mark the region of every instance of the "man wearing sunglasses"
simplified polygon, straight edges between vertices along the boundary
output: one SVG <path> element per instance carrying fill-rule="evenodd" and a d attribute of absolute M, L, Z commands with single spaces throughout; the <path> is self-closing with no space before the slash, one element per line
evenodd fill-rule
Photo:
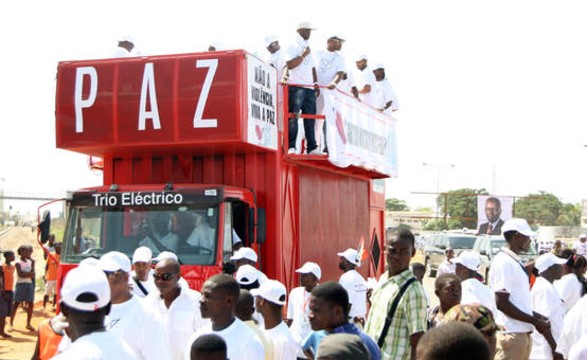
<path fill-rule="evenodd" d="M 172 353 L 172 358 L 176 360 L 180 360 L 184 358 L 184 350 L 191 344 L 190 337 L 205 323 L 202 319 L 199 307 L 200 293 L 189 288 L 180 286 L 180 266 L 176 258 L 171 257 L 167 257 L 160 260 L 155 267 L 153 275 L 158 291 L 152 292 L 145 298 L 145 303 L 148 308 L 152 310 L 161 321 L 167 337 Z"/>
<path fill-rule="evenodd" d="M 166 334 L 154 314 L 148 312 L 138 298 L 133 294 L 128 285 L 131 268 L 130 259 L 123 253 L 116 251 L 112 251 L 103 255 L 100 259 L 100 267 L 107 276 L 110 289 L 112 308 L 105 321 L 106 329 L 124 339 L 135 352 L 140 359 L 172 359 L 171 352 L 168 342 L 164 340 Z"/>

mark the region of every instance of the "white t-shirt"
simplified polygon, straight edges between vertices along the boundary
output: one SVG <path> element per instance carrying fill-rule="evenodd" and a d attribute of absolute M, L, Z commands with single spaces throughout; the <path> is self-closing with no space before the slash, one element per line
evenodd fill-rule
<path fill-rule="evenodd" d="M 367 304 L 366 294 L 367 292 L 367 281 L 354 269 L 348 271 L 341 275 L 339 282 L 345 289 L 349 296 L 349 302 L 352 305 L 348 316 L 352 318 L 357 317 L 361 317 L 366 318 Z"/>
<path fill-rule="evenodd" d="M 315 57 L 317 77 L 319 85 L 325 86 L 331 83 L 336 77 L 337 73 L 345 71 L 345 63 L 344 59 L 337 51 L 331 52 L 325 49 L 321 49 L 316 52 Z"/>
<path fill-rule="evenodd" d="M 277 69 L 277 80 L 278 84 L 282 79 L 283 77 L 283 73 L 285 65 L 285 56 L 284 51 L 280 49 L 273 53 L 269 53 L 268 63 Z"/>
<path fill-rule="evenodd" d="M 389 101 L 393 101 L 390 107 L 383 112 L 386 114 L 391 116 L 391 113 L 399 108 L 396 97 L 395 93 L 389 81 L 385 78 L 380 81 L 376 81 L 375 89 L 376 91 L 376 103 L 375 108 L 380 109 L 384 108 Z"/>
<path fill-rule="evenodd" d="M 291 333 L 295 341 L 301 346 L 302 342 L 311 331 L 311 327 L 309 321 L 309 313 L 310 315 L 309 304 L 310 292 L 307 292 L 304 287 L 298 287 L 291 290 L 288 298 L 287 311 L 287 319 L 291 319 L 292 321 L 290 328 Z M 300 347 L 297 357 L 306 358 Z"/>
<path fill-rule="evenodd" d="M 561 353 L 566 359 L 572 346 L 579 341 L 579 339 L 587 335 L 587 296 L 582 296 L 566 315 L 564 319 L 561 335 L 557 342 L 557 352 Z"/>
<path fill-rule="evenodd" d="M 312 87 L 314 82 L 312 73 L 312 69 L 315 65 L 312 53 L 308 54 L 298 66 L 289 70 L 289 74 L 288 84 L 307 84 L 307 87 Z M 298 33 L 294 40 L 288 48 L 286 52 L 285 60 L 289 61 L 301 55 L 306 47 L 308 46 L 308 41 L 304 40 Z"/>
<path fill-rule="evenodd" d="M 143 286 L 148 293 L 158 291 L 155 284 L 153 276 L 154 270 L 150 269 L 147 275 L 147 281 L 138 280 Z M 133 294 L 141 298 L 147 297 L 146 296 L 137 284 L 133 279 L 136 275 L 134 269 L 129 275 L 129 286 Z"/>
<path fill-rule="evenodd" d="M 493 292 L 502 291 L 506 291 L 510 293 L 509 301 L 520 310 L 528 315 L 532 315 L 532 308 L 530 290 L 529 278 L 523 267 L 519 257 L 508 248 L 502 247 L 500 252 L 493 259 L 489 274 L 490 286 Z M 526 333 L 534 330 L 534 325 L 520 321 L 507 316 L 498 309 L 496 317 L 496 323 L 505 328 L 505 333 Z"/>
<path fill-rule="evenodd" d="M 582 286 L 577 277 L 574 273 L 570 273 L 565 275 L 560 279 L 555 281 L 554 284 L 555 289 L 558 291 L 560 297 L 563 302 L 565 309 L 565 313 L 569 311 L 581 297 Z"/>
<path fill-rule="evenodd" d="M 573 245 L 573 250 L 575 250 L 576 254 L 579 255 L 583 255 L 583 256 L 587 255 L 587 240 L 586 242 L 576 241 Z"/>
<path fill-rule="evenodd" d="M 494 316 L 497 314 L 497 308 L 495 298 L 495 293 L 491 289 L 475 278 L 471 278 L 461 282 L 462 290 L 461 300 L 461 304 L 465 305 L 476 304 L 480 304 L 484 306 L 491 311 Z"/>
<path fill-rule="evenodd" d="M 161 322 L 155 318 L 154 314 L 147 312 L 139 298 L 134 296 L 129 300 L 120 304 L 112 304 L 111 310 L 105 321 L 107 331 L 108 331 L 122 338 L 134 351 L 140 359 L 151 359 L 155 360 L 160 359 L 172 359 L 171 351 L 165 335 L 165 331 Z"/>
<path fill-rule="evenodd" d="M 180 295 L 172 302 L 168 309 L 158 291 L 150 293 L 144 300 L 145 306 L 148 311 L 152 311 L 163 324 L 172 353 L 173 359 L 179 360 L 183 359 L 185 347 L 192 344 L 189 341 L 193 334 L 207 323 L 201 316 L 199 305 L 200 293 L 194 290 L 181 287 Z"/>
<path fill-rule="evenodd" d="M 94 332 L 79 338 L 74 342 L 63 352 L 52 358 L 58 360 L 104 360 L 119 359 L 132 360 L 139 359 L 128 344 L 127 344 L 118 336 L 110 332 L 104 331 L 99 332 Z"/>
<path fill-rule="evenodd" d="M 437 276 L 439 276 L 443 274 L 453 273 L 454 274 L 456 270 L 456 264 L 446 259 L 439 265 Z"/>
<path fill-rule="evenodd" d="M 297 358 L 297 354 L 300 349 L 300 345 L 294 339 L 288 326 L 282 321 L 280 324 L 271 329 L 263 329 L 268 338 L 273 342 L 274 352 L 274 360 L 294 360 Z"/>
<path fill-rule="evenodd" d="M 552 284 L 542 277 L 537 277 L 535 282 L 531 290 L 532 304 L 532 309 L 548 318 L 550 322 L 550 330 L 555 341 L 559 339 L 563 323 L 564 315 L 564 309 L 558 293 Z M 531 333 L 532 341 L 532 349 L 530 355 L 530 359 L 540 359 L 548 360 L 552 359 L 552 349 L 544 337 L 537 330 Z"/>
<path fill-rule="evenodd" d="M 360 91 L 367 85 L 370 85 L 371 88 L 370 92 L 363 94 L 359 94 L 359 99 L 364 103 L 372 107 L 376 107 L 376 80 L 372 70 L 367 67 L 362 71 L 357 69 L 354 71 L 353 80 L 354 81 L 353 85 Z"/>
<path fill-rule="evenodd" d="M 584 336 L 579 339 L 579 341 L 572 346 L 569 352 L 568 360 L 582 360 L 587 359 L 587 336 Z"/>
<path fill-rule="evenodd" d="M 189 339 L 187 347 L 184 347 L 184 360 L 190 360 L 190 355 L 191 345 L 199 336 L 213 333 L 223 338 L 227 346 L 227 357 L 231 360 L 238 360 L 265 359 L 264 347 L 258 336 L 244 322 L 237 318 L 235 318 L 232 324 L 223 330 L 217 331 L 212 330 L 211 322 L 199 330 Z"/>

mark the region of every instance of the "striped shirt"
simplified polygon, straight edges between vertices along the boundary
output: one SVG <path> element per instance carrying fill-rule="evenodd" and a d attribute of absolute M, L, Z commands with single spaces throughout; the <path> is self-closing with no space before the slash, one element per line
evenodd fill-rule
<path fill-rule="evenodd" d="M 382 359 L 411 359 L 411 348 L 410 335 L 427 330 L 427 306 L 424 288 L 420 282 L 416 281 L 407 288 L 400 301 L 394 315 L 382 349 Z M 373 292 L 371 299 L 372 305 L 365 328 L 367 334 L 377 341 L 381 333 L 392 302 L 405 282 L 415 275 L 407 268 L 405 271 L 386 280 Z"/>

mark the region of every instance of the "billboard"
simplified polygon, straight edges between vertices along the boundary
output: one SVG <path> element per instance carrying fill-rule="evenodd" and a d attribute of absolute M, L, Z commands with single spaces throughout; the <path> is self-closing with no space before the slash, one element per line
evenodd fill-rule
<path fill-rule="evenodd" d="M 513 198 L 506 196 L 482 195 L 477 195 L 477 211 L 478 215 L 477 228 L 477 234 L 501 235 L 501 228 L 504 222 L 512 218 L 513 208 Z"/>

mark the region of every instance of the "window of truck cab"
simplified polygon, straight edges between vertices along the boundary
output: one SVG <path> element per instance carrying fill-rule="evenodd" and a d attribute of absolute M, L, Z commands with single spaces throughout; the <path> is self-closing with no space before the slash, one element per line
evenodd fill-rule
<path fill-rule="evenodd" d="M 181 264 L 188 265 L 213 265 L 216 259 L 219 210 L 218 204 L 193 203 L 185 205 L 134 206 L 116 207 L 82 206 L 70 206 L 69 223 L 65 232 L 62 258 L 65 263 L 77 263 L 86 257 L 99 257 L 105 253 L 114 250 L 122 252 L 131 258 L 136 248 L 143 245 L 151 249 L 154 259 L 161 251 L 170 251 L 176 254 Z"/>

